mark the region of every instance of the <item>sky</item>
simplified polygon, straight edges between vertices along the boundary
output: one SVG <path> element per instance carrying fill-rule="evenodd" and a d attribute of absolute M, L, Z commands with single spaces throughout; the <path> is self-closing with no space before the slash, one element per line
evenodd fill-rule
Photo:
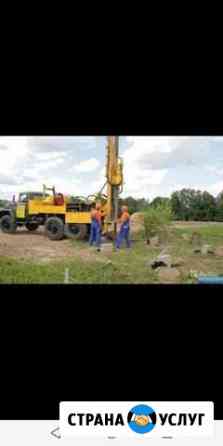
<path fill-rule="evenodd" d="M 86 196 L 98 192 L 105 183 L 106 137 L 91 137 L 81 136 L 57 137 L 53 136 L 45 137 L 0 137 L 0 198 L 11 199 L 13 195 L 23 191 L 41 191 L 43 183 L 49 186 L 55 185 L 57 191 L 65 194 L 80 195 Z M 180 137 L 120 136 L 120 154 L 124 162 L 124 181 L 123 198 L 131 195 L 136 198 L 145 198 L 151 200 L 157 196 L 170 196 L 173 191 L 185 188 L 191 188 L 208 191 L 215 196 L 223 190 L 223 137 Z"/>

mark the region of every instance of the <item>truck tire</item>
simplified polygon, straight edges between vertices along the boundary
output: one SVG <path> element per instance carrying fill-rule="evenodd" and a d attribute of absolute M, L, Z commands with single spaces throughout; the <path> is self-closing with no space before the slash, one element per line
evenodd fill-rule
<path fill-rule="evenodd" d="M 31 232 L 36 231 L 38 229 L 39 225 L 37 223 L 27 222 L 25 226 L 27 230 L 29 230 Z"/>
<path fill-rule="evenodd" d="M 62 220 L 60 218 L 56 217 L 51 217 L 49 218 L 48 218 L 45 224 L 45 233 L 50 240 L 61 240 L 64 236 L 64 224 Z"/>
<path fill-rule="evenodd" d="M 16 232 L 17 226 L 12 215 L 4 215 L 0 220 L 0 228 L 4 234 L 5 233 L 12 234 Z"/>
<path fill-rule="evenodd" d="M 66 223 L 64 232 L 66 236 L 67 237 L 74 240 L 84 240 L 86 237 L 88 232 L 88 228 L 86 224 L 67 224 Z"/>

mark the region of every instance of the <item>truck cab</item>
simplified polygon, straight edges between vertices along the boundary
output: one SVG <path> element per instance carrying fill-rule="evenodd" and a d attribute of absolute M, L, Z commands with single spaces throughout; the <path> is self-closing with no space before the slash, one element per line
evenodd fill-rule
<path fill-rule="evenodd" d="M 18 226 L 25 226 L 29 231 L 33 231 L 37 229 L 40 223 L 29 218 L 29 205 L 30 201 L 38 199 L 38 200 L 42 200 L 47 197 L 41 192 L 21 192 L 18 197 L 18 200 L 11 202 L 9 206 L 0 209 L 0 229 L 5 233 L 15 233 Z"/>

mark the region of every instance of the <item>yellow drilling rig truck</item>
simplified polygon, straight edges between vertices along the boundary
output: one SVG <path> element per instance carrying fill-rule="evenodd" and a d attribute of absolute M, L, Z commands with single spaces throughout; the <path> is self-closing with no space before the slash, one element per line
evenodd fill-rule
<path fill-rule="evenodd" d="M 84 240 L 88 235 L 90 230 L 91 218 L 90 212 L 92 207 L 97 201 L 101 201 L 102 205 L 102 232 L 109 237 L 113 238 L 116 232 L 116 223 L 118 215 L 118 200 L 123 187 L 123 163 L 119 156 L 119 137 L 110 135 L 107 139 L 106 154 L 107 152 L 106 169 L 106 182 L 101 190 L 96 194 L 86 197 L 74 197 L 68 196 L 64 197 L 60 194 L 56 193 L 55 187 L 49 188 L 44 185 L 42 192 L 24 192 L 19 194 L 18 201 L 13 203 L 8 207 L 0 210 L 0 227 L 3 232 L 11 234 L 15 233 L 18 227 L 24 226 L 29 231 L 33 232 L 40 226 L 44 226 L 46 236 L 52 240 L 60 240 L 65 237 L 77 240 Z"/>

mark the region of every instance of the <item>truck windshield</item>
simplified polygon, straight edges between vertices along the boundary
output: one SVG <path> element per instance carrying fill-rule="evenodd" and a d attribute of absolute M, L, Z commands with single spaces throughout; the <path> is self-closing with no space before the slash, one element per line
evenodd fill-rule
<path fill-rule="evenodd" d="M 19 201 L 21 202 L 25 202 L 29 199 L 28 198 L 27 194 L 20 194 L 19 197 Z"/>

